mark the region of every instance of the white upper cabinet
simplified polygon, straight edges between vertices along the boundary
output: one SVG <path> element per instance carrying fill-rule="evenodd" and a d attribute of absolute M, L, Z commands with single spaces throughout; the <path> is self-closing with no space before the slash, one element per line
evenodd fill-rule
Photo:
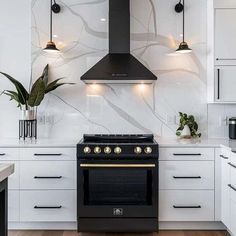
<path fill-rule="evenodd" d="M 227 102 L 236 102 L 236 66 L 216 66 L 215 69 L 215 101 L 222 102 L 220 101 Z"/>
<path fill-rule="evenodd" d="M 220 1 L 222 0 L 208 0 L 208 27 L 207 42 L 208 48 L 207 71 L 208 103 L 236 103 L 236 35 L 236 1 L 228 0 Z"/>
<path fill-rule="evenodd" d="M 215 64 L 218 65 L 236 65 L 236 24 L 235 26 L 236 18 L 236 9 L 234 8 L 232 9 L 215 9 Z"/>

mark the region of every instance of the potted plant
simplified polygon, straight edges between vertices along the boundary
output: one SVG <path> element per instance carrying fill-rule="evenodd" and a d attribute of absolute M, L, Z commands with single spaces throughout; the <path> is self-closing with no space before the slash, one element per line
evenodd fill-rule
<path fill-rule="evenodd" d="M 201 133 L 198 133 L 198 125 L 193 115 L 188 115 L 185 113 L 179 112 L 180 119 L 179 126 L 176 132 L 176 135 L 182 138 L 199 138 L 201 137 Z"/>
<path fill-rule="evenodd" d="M 49 83 L 49 65 L 46 65 L 41 76 L 36 80 L 29 91 L 17 80 L 12 77 L 4 72 L 0 72 L 3 75 L 14 85 L 16 89 L 15 91 L 11 90 L 4 90 L 0 95 L 4 94 L 10 97 L 10 100 L 14 100 L 17 104 L 21 111 L 20 121 L 24 122 L 20 122 L 19 133 L 20 139 L 23 131 L 23 137 L 30 137 L 33 135 L 36 139 L 37 135 L 36 128 L 37 130 L 37 108 L 43 100 L 46 94 L 66 84 L 74 84 L 72 83 L 67 83 L 61 82 L 62 78 L 57 79 Z M 32 128 L 33 124 L 35 129 L 32 133 Z M 35 135 L 31 134 L 35 132 Z"/>

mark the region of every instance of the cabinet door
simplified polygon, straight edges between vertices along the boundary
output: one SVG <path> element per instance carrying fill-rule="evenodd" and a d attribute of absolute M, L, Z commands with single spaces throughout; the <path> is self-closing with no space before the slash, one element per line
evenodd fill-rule
<path fill-rule="evenodd" d="M 215 70 L 215 97 L 216 101 L 223 102 L 235 102 L 236 100 L 236 66 L 217 66 Z"/>
<path fill-rule="evenodd" d="M 216 64 L 224 64 L 228 65 L 229 64 L 233 65 L 232 64 L 236 65 L 236 49 L 235 45 L 236 39 L 236 28 L 234 24 L 235 21 L 236 23 L 236 9 L 234 8 L 230 9 L 224 8 L 226 9 L 215 9 L 215 58 Z"/>
<path fill-rule="evenodd" d="M 230 159 L 230 151 L 229 151 L 226 149 L 222 148 L 221 152 L 221 156 L 222 160 L 221 167 L 221 190 L 222 195 L 221 196 L 221 215 L 222 221 L 225 225 L 225 226 L 229 228 L 230 226 L 230 190 L 228 186 L 228 185 L 230 182 L 230 168 L 228 164 L 228 163 Z"/>

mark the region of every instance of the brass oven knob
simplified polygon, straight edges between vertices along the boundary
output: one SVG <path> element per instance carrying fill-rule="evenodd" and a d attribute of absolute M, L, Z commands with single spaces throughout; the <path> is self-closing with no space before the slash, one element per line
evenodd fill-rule
<path fill-rule="evenodd" d="M 120 147 L 115 147 L 114 152 L 114 153 L 119 154 L 123 151 L 122 150 Z"/>
<path fill-rule="evenodd" d="M 111 148 L 107 146 L 107 147 L 104 148 L 104 153 L 106 154 L 110 154 L 111 152 Z"/>
<path fill-rule="evenodd" d="M 94 153 L 97 154 L 101 153 L 101 148 L 97 146 L 97 147 L 94 148 Z"/>
<path fill-rule="evenodd" d="M 89 154 L 91 151 L 90 147 L 87 146 L 83 148 L 85 149 L 83 150 L 85 154 Z"/>
<path fill-rule="evenodd" d="M 141 154 L 142 152 L 142 148 L 140 147 L 135 147 L 134 152 L 137 154 Z"/>
<path fill-rule="evenodd" d="M 147 154 L 151 154 L 152 152 L 152 148 L 150 147 L 146 147 L 144 150 L 145 153 Z"/>

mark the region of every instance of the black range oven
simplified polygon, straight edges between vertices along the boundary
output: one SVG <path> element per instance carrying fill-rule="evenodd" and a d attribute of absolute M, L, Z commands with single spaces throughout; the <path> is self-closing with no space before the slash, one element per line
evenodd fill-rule
<path fill-rule="evenodd" d="M 77 148 L 78 166 L 78 232 L 152 232 L 158 230 L 158 145 L 153 138 L 153 135 L 84 135 L 83 140 L 79 143 Z"/>

